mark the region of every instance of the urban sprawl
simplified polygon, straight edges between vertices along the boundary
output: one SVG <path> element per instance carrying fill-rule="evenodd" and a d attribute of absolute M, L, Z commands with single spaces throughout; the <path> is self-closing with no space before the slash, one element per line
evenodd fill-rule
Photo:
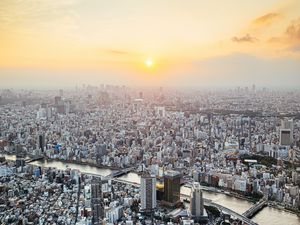
<path fill-rule="evenodd" d="M 256 224 L 251 218 L 265 206 L 300 214 L 300 91 L 272 90 L 253 86 L 219 90 L 179 90 L 163 88 L 132 88 L 124 86 L 103 85 L 97 86 L 83 85 L 72 89 L 50 90 L 26 90 L 4 89 L 0 91 L 0 224 L 38 224 L 43 225 L 62 224 L 86 225 L 95 224 L 185 224 Z M 214 202 L 204 195 L 208 192 L 216 192 L 253 202 L 252 207 L 243 213 L 236 212 Z M 111 171 L 107 174 L 75 169 L 72 165 L 93 168 L 98 171 Z M 64 163 L 64 168 L 49 167 L 50 162 Z M 138 180 L 122 180 L 123 175 L 138 177 Z M 189 191 L 183 192 L 183 187 Z"/>

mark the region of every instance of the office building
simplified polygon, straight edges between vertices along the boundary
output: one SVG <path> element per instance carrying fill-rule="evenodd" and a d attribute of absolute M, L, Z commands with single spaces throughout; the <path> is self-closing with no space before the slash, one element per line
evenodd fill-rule
<path fill-rule="evenodd" d="M 290 146 L 293 142 L 293 136 L 294 124 L 292 119 L 288 120 L 289 119 L 284 119 L 281 121 L 280 138 L 280 145 L 286 146 Z"/>
<path fill-rule="evenodd" d="M 93 224 L 98 225 L 102 224 L 101 222 L 104 216 L 104 208 L 102 200 L 101 184 L 101 180 L 95 179 L 94 179 L 91 184 L 91 198 L 92 214 L 92 218 Z"/>
<path fill-rule="evenodd" d="M 293 119 L 287 120 L 289 119 L 285 119 L 281 121 L 281 128 L 284 129 L 290 129 L 292 132 L 294 127 Z"/>
<path fill-rule="evenodd" d="M 165 117 L 165 112 L 166 114 L 165 110 L 165 107 L 155 107 L 155 115 L 159 117 Z"/>
<path fill-rule="evenodd" d="M 150 212 L 154 209 L 156 208 L 156 178 L 154 175 L 150 175 L 146 174 L 148 175 L 143 175 L 141 178 L 141 211 L 146 212 Z"/>
<path fill-rule="evenodd" d="M 203 193 L 201 189 L 200 183 L 196 182 L 194 182 L 191 190 L 190 207 L 190 209 L 191 215 L 194 221 L 198 223 L 199 221 L 200 223 L 208 220 L 208 215 L 204 207 L 204 202 Z"/>
<path fill-rule="evenodd" d="M 200 185 L 200 183 L 196 182 L 194 182 L 191 192 L 190 208 L 192 216 L 196 217 L 200 217 L 203 216 L 204 210 L 204 203 L 203 194 Z"/>
<path fill-rule="evenodd" d="M 163 203 L 167 205 L 168 206 L 173 207 L 180 203 L 180 182 L 181 176 L 180 172 L 176 171 L 168 171 L 165 173 L 164 180 L 164 199 Z"/>
<path fill-rule="evenodd" d="M 44 134 L 39 134 L 38 137 L 38 149 L 42 150 L 40 151 L 43 152 L 44 152 L 45 142 L 45 138 Z"/>
<path fill-rule="evenodd" d="M 280 129 L 280 145 L 285 146 L 290 146 L 292 144 L 293 140 L 291 129 Z"/>

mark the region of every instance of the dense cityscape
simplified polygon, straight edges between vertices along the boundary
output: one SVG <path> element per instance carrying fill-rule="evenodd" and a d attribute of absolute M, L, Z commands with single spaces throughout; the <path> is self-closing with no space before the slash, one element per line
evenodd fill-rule
<path fill-rule="evenodd" d="M 107 0 L 0 0 L 0 225 L 300 225 L 300 4 L 300 0 L 208 0 Z"/>
<path fill-rule="evenodd" d="M 300 224 L 300 204 L 300 90 L 280 90 L 251 86 L 215 90 L 197 89 L 191 90 L 164 88 L 143 88 L 109 85 L 81 85 L 74 88 L 53 90 L 2 89 L 0 93 L 0 224 L 76 224 L 80 225 L 99 224 L 223 224 L 272 224 L 259 221 L 258 216 L 266 208 L 288 215 L 292 219 L 286 224 Z M 223 196 L 248 203 L 249 207 L 237 210 L 230 204 L 224 205 L 214 199 L 213 195 Z"/>

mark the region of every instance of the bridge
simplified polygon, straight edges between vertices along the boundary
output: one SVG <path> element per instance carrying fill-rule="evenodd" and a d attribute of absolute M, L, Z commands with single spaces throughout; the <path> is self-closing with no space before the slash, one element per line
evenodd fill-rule
<path fill-rule="evenodd" d="M 120 170 L 113 172 L 110 174 L 105 176 L 92 173 L 89 173 L 85 172 L 84 174 L 96 177 L 98 177 L 104 180 L 109 179 L 111 179 L 118 182 L 136 186 L 137 184 L 139 187 L 139 184 L 132 182 L 118 179 L 117 177 L 121 176 L 122 175 L 126 174 L 130 172 L 135 168 L 133 167 L 129 167 L 131 168 L 125 168 L 127 169 Z"/>
<path fill-rule="evenodd" d="M 249 225 L 258 225 L 258 224 L 254 222 L 245 216 L 238 213 L 230 209 L 216 203 L 212 202 L 209 203 L 204 201 L 204 203 L 209 206 L 212 206 L 217 208 L 221 211 L 227 214 L 229 214 L 234 217 L 238 219 L 244 223 L 248 224 Z"/>
<path fill-rule="evenodd" d="M 44 159 L 44 156 L 36 156 L 32 158 L 30 158 L 25 160 L 26 163 L 30 163 L 36 161 Z"/>
<path fill-rule="evenodd" d="M 130 168 L 122 169 L 118 171 L 116 171 L 109 175 L 107 176 L 113 178 L 121 176 L 130 172 L 135 168 L 131 167 Z"/>
<path fill-rule="evenodd" d="M 249 209 L 245 212 L 244 211 L 243 216 L 248 217 L 246 218 L 250 218 L 252 217 L 259 211 L 267 205 L 267 200 L 264 198 L 262 199 L 258 202 L 255 204 Z"/>
<path fill-rule="evenodd" d="M 213 202 L 209 199 L 204 198 L 204 205 L 209 206 L 215 207 L 216 208 L 220 211 L 225 214 L 229 214 L 230 215 L 234 218 L 238 219 L 244 223 L 242 224 L 254 225 L 258 225 L 258 224 L 254 222 L 245 216 L 238 213 L 234 211 L 219 204 Z M 185 194 L 181 193 L 181 197 L 182 197 L 189 202 L 190 196 Z"/>
<path fill-rule="evenodd" d="M 131 185 L 136 187 L 140 187 L 140 184 L 138 183 L 133 182 L 119 179 L 118 178 L 114 178 L 113 180 L 120 183 Z"/>

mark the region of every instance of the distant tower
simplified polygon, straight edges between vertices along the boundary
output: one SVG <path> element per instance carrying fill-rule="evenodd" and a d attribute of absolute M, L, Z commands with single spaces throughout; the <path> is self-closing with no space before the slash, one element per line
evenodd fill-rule
<path fill-rule="evenodd" d="M 249 137 L 250 149 L 249 149 L 251 153 L 252 149 L 252 132 L 251 128 L 252 130 L 251 123 L 251 119 L 249 116 Z"/>
<path fill-rule="evenodd" d="M 61 101 L 62 101 L 60 96 L 56 96 L 54 99 L 55 103 L 55 107 L 59 106 L 60 104 L 61 106 Z"/>
<path fill-rule="evenodd" d="M 155 107 L 155 112 L 156 116 L 161 117 L 165 117 L 166 112 L 165 111 L 165 107 L 159 106 L 161 107 Z"/>
<path fill-rule="evenodd" d="M 192 216 L 199 219 L 200 217 L 204 215 L 204 203 L 203 194 L 199 183 L 197 182 L 196 181 L 193 185 L 191 192 L 190 208 Z"/>
<path fill-rule="evenodd" d="M 143 99 L 143 92 L 139 92 L 139 98 L 142 99 Z"/>
<path fill-rule="evenodd" d="M 148 175 L 143 175 L 141 178 L 141 190 L 140 188 L 141 194 L 141 211 L 148 213 L 152 212 L 156 207 L 156 178 L 154 175 L 150 175 L 146 174 Z"/>
<path fill-rule="evenodd" d="M 180 182 L 181 176 L 180 172 L 176 171 L 168 171 L 165 173 L 164 180 L 164 203 L 169 206 L 173 207 L 180 203 Z"/>
<path fill-rule="evenodd" d="M 252 86 L 252 91 L 255 92 L 256 92 L 256 87 L 254 83 Z"/>

